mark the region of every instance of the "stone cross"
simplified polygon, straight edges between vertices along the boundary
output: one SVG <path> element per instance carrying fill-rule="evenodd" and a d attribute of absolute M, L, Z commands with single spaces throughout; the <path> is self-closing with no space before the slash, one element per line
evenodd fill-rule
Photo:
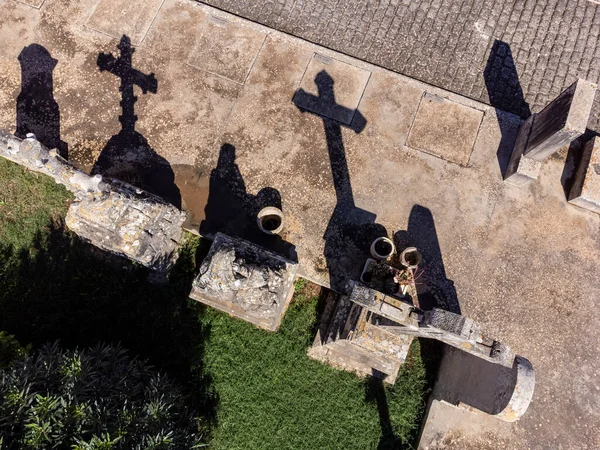
<path fill-rule="evenodd" d="M 315 78 L 318 91 L 317 96 L 300 89 L 296 92 L 293 101 L 302 112 L 307 111 L 317 114 L 323 119 L 334 183 L 338 204 L 342 203 L 354 205 L 353 196 L 342 138 L 341 130 L 342 124 L 358 133 L 362 131 L 366 124 L 366 120 L 358 110 L 350 109 L 336 103 L 335 96 L 333 89 L 334 79 L 325 71 L 320 71 Z M 350 125 L 345 125 L 341 121 L 348 123 Z"/>
<path fill-rule="evenodd" d="M 122 108 L 122 114 L 119 119 L 125 132 L 133 132 L 137 118 L 134 112 L 134 105 L 137 99 L 133 89 L 135 84 L 141 88 L 144 94 L 148 92 L 157 93 L 157 82 L 154 73 L 147 75 L 137 70 L 132 68 L 132 56 L 135 50 L 131 45 L 129 37 L 123 35 L 117 47 L 120 51 L 120 56 L 116 59 L 112 54 L 100 53 L 97 62 L 100 71 L 107 71 L 121 79 L 121 84 L 119 89 L 122 94 L 122 99 L 120 103 Z"/>

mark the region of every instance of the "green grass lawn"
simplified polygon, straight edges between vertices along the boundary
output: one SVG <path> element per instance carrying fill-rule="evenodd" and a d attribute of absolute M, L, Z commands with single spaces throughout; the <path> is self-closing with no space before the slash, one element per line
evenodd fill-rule
<path fill-rule="evenodd" d="M 200 241 L 190 237 L 167 285 L 159 286 L 147 282 L 147 269 L 110 257 L 73 236 L 55 222 L 65 213 L 71 195 L 45 177 L 25 172 L 17 166 L 0 159 L 0 329 L 15 335 L 23 345 L 31 344 L 35 347 L 58 338 L 68 348 L 91 346 L 98 341 L 120 343 L 133 354 L 143 357 L 178 380 L 206 420 L 207 440 L 214 449 L 331 449 L 410 448 L 417 430 L 427 388 L 426 373 L 418 342 L 413 345 L 406 365 L 393 388 L 340 371 L 307 358 L 306 351 L 312 342 L 318 307 L 318 292 L 303 280 L 297 283 L 297 292 L 278 333 L 270 333 L 189 300 L 187 296 L 195 271 Z"/>

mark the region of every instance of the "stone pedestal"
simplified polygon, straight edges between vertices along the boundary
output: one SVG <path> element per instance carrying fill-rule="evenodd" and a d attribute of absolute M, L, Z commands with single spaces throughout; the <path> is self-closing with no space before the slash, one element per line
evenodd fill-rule
<path fill-rule="evenodd" d="M 578 206 L 600 214 L 600 137 L 595 137 L 585 144 L 579 168 L 578 168 L 569 196 L 569 203 L 573 204 Z"/>
<path fill-rule="evenodd" d="M 217 233 L 208 255 L 203 261 L 190 293 L 190 298 L 225 312 L 269 331 L 277 331 L 294 291 L 293 283 L 297 270 L 296 264 L 268 250 L 247 241 Z"/>
<path fill-rule="evenodd" d="M 541 162 L 529 158 L 523 154 L 527 146 L 528 141 L 531 129 L 535 120 L 536 114 L 529 117 L 521 126 L 519 129 L 510 161 L 504 178 L 506 182 L 522 188 L 538 178 L 541 167 Z"/>
<path fill-rule="evenodd" d="M 597 87 L 595 83 L 579 79 L 542 110 L 536 117 L 530 133 L 527 146 L 524 153 L 527 157 L 541 162 L 562 148 L 569 145 L 575 139 L 585 132 L 591 111 Z"/>

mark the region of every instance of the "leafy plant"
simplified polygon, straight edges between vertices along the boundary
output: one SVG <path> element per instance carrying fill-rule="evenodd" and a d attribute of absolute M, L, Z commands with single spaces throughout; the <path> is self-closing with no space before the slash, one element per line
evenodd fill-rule
<path fill-rule="evenodd" d="M 55 342 L 17 360 L 9 367 L 0 371 L 0 435 L 4 436 L 3 449 L 30 449 L 66 447 L 83 450 L 94 449 L 169 449 L 191 448 L 201 443 L 197 421 L 178 385 L 142 360 L 130 357 L 122 347 L 103 344 L 84 350 L 64 350 Z"/>

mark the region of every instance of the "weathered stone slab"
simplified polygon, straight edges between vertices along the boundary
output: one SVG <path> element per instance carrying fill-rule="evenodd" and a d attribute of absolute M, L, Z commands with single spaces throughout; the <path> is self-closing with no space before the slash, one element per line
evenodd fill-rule
<path fill-rule="evenodd" d="M 107 251 L 127 258 L 161 273 L 166 272 L 177 256 L 177 248 L 183 232 L 182 225 L 186 215 L 177 208 L 154 195 L 126 183 L 96 175 L 91 176 L 76 169 L 57 154 L 56 150 L 49 151 L 31 134 L 25 139 L 21 140 L 5 132 L 0 132 L 0 155 L 29 169 L 52 177 L 57 183 L 62 184 L 75 195 L 75 201 L 70 205 L 65 221 L 67 226 L 85 240 Z"/>
<path fill-rule="evenodd" d="M 19 0 L 19 2 L 25 4 L 34 8 L 39 9 L 41 8 L 45 0 Z"/>
<path fill-rule="evenodd" d="M 407 141 L 408 146 L 439 157 L 446 160 L 462 165 L 468 164 L 483 116 L 483 112 L 478 110 L 432 94 L 425 93 L 420 104 Z"/>
<path fill-rule="evenodd" d="M 370 76 L 370 72 L 332 58 L 315 53 L 308 66 L 302 78 L 298 91 L 314 95 L 312 96 L 294 96 L 294 103 L 299 107 L 308 111 L 336 120 L 345 124 L 350 125 L 362 96 Z M 335 96 L 327 101 L 316 101 L 315 96 L 322 99 L 319 91 L 319 87 L 315 82 L 318 74 L 324 71 L 333 79 Z"/>
<path fill-rule="evenodd" d="M 579 168 L 578 168 L 569 196 L 569 203 L 573 204 L 578 206 L 600 214 L 600 138 L 595 137 L 585 144 Z"/>
<path fill-rule="evenodd" d="M 241 84 L 245 81 L 255 59 L 266 37 L 266 33 L 239 23 L 215 16 L 209 16 L 199 25 L 196 43 L 188 59 L 188 64 L 194 67 L 225 78 Z"/>
<path fill-rule="evenodd" d="M 523 123 L 519 129 L 511 156 L 504 178 L 506 182 L 521 187 L 528 185 L 532 181 L 537 180 L 541 167 L 541 162 L 529 158 L 523 154 L 528 142 L 529 135 L 536 116 L 533 114 Z"/>
<path fill-rule="evenodd" d="M 597 87 L 595 83 L 580 79 L 563 92 L 537 115 L 529 136 L 528 143 L 524 153 L 527 157 L 538 161 L 542 161 L 570 143 L 585 132 L 589 119 Z"/>
<path fill-rule="evenodd" d="M 268 250 L 244 240 L 217 233 L 208 255 L 203 261 L 190 293 L 191 298 L 270 331 L 277 331 L 294 291 L 293 283 L 297 270 L 296 264 Z"/>
<path fill-rule="evenodd" d="M 132 44 L 137 45 L 141 43 L 152 23 L 164 0 L 129 0 L 125 1 L 117 0 L 100 0 L 98 4 L 86 23 L 87 27 L 119 39 L 123 35 L 127 35 L 131 40 Z"/>

